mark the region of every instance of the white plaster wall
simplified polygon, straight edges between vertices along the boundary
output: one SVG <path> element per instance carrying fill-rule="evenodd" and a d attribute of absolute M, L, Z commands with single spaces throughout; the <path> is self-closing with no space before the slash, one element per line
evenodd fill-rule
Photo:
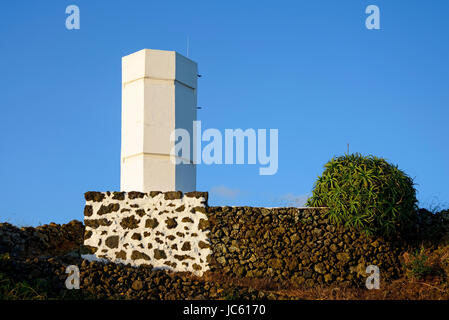
<path fill-rule="evenodd" d="M 94 254 L 84 254 L 83 258 L 90 260 L 99 260 L 104 259 L 108 261 L 133 265 L 149 264 L 156 268 L 168 269 L 175 271 L 188 271 L 200 275 L 205 271 L 209 269 L 207 259 L 211 252 L 210 247 L 200 247 L 200 242 L 210 245 L 207 230 L 200 230 L 199 225 L 201 219 L 207 220 L 207 215 L 203 213 L 207 200 L 203 197 L 196 198 L 185 195 L 180 199 L 166 200 L 164 192 L 153 197 L 149 194 L 145 194 L 143 198 L 129 199 L 129 193 L 124 193 L 124 200 L 113 199 L 115 193 L 102 193 L 105 198 L 100 201 L 86 200 L 86 208 L 91 209 L 92 215 L 85 215 L 86 234 L 91 233 L 90 237 L 86 238 L 83 245 L 97 249 Z M 121 224 L 123 219 L 133 216 L 139 221 L 137 227 L 133 229 L 124 228 Z M 106 207 L 111 204 L 119 205 L 119 210 L 100 215 L 99 211 L 102 206 Z M 110 225 L 95 228 L 88 226 L 89 222 L 101 219 L 106 219 Z M 119 236 L 118 248 L 110 248 L 106 243 L 106 239 L 111 236 Z M 131 259 L 132 251 L 137 251 L 148 256 L 150 260 L 140 259 Z M 157 219 L 158 225 L 154 229 L 145 226 L 147 219 Z M 166 222 L 167 218 L 176 218 L 177 226 L 172 229 L 168 228 Z M 155 249 L 164 251 L 166 258 L 162 259 L 155 259 Z M 181 249 L 185 242 L 190 242 L 191 249 L 185 252 Z M 117 258 L 116 253 L 126 252 L 126 259 Z M 135 232 L 142 236 L 141 240 L 131 239 Z M 183 260 L 178 257 L 186 255 L 192 258 Z M 139 210 L 144 210 L 143 216 L 138 215 Z M 192 219 L 192 223 L 188 221 L 183 222 L 184 218 Z M 185 234 L 183 238 L 179 233 Z M 176 266 L 169 264 L 176 263 Z M 175 239 L 170 239 L 171 235 Z M 173 248 L 174 244 L 178 248 Z"/>

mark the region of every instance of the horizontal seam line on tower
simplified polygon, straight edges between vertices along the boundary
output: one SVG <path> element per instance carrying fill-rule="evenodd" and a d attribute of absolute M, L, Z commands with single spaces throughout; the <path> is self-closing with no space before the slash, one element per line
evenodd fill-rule
<path fill-rule="evenodd" d="M 125 160 L 142 155 L 148 155 L 153 156 L 151 155 L 158 156 L 167 157 L 171 157 L 171 155 L 170 154 L 156 153 L 152 153 L 143 152 L 134 154 L 124 157 L 122 157 L 122 161 Z M 177 156 L 173 156 L 179 159 L 187 161 L 191 164 L 194 162 L 187 159 Z"/>
<path fill-rule="evenodd" d="M 153 80 L 168 81 L 172 81 L 176 83 L 178 83 L 184 86 L 193 90 L 195 90 L 195 88 L 188 85 L 176 79 L 157 78 L 145 76 L 140 78 L 125 82 L 122 83 L 123 86 L 125 86 L 134 82 L 136 82 L 140 80 L 144 80 L 146 79 Z"/>

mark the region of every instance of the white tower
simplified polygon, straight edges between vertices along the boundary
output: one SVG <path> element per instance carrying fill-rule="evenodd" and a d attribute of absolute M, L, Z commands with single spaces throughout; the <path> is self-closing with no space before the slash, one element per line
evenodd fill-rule
<path fill-rule="evenodd" d="M 122 58 L 122 102 L 121 165 L 121 190 L 146 192 L 153 191 L 173 191 L 178 190 L 187 192 L 196 190 L 196 167 L 193 163 L 176 165 L 170 158 L 174 143 L 170 141 L 170 136 L 173 130 L 179 128 L 186 129 L 193 138 L 193 122 L 196 118 L 197 94 L 197 64 L 191 60 L 173 51 L 168 51 L 144 49 Z"/>

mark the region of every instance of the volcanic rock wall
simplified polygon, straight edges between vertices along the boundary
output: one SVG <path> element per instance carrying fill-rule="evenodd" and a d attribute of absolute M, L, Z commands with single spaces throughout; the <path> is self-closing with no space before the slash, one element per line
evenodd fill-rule
<path fill-rule="evenodd" d="M 7 223 L 0 223 L 0 254 L 7 253 L 16 258 L 32 258 L 42 256 L 52 256 L 66 253 L 78 249 L 83 242 L 84 225 L 79 221 L 74 220 L 66 224 L 60 225 L 52 223 L 36 227 L 23 227 L 19 228 Z"/>
<path fill-rule="evenodd" d="M 382 279 L 400 276 L 401 268 L 400 255 L 405 249 L 402 241 L 369 237 L 352 229 L 336 226 L 328 222 L 326 209 L 231 207 L 207 207 L 207 193 L 194 192 L 183 195 L 179 192 L 126 193 L 122 192 L 87 192 L 86 196 L 85 219 L 85 246 L 84 259 L 102 259 L 134 265 L 148 264 L 155 268 L 164 268 L 175 271 L 190 271 L 199 275 L 208 270 L 236 277 L 265 278 L 284 280 L 308 287 L 333 282 L 364 285 L 367 276 L 366 267 L 373 264 L 379 267 Z"/>
<path fill-rule="evenodd" d="M 132 192 L 87 192 L 85 196 L 86 204 L 84 212 L 85 222 L 84 250 L 82 257 L 89 260 L 105 260 L 133 265 L 150 265 L 154 268 L 167 269 L 175 271 L 188 271 L 200 274 L 209 269 L 207 260 L 211 252 L 206 231 L 203 225 L 207 219 L 206 213 L 207 193 L 195 192 L 187 193 L 183 196 L 182 192 L 152 192 L 148 193 Z"/>
<path fill-rule="evenodd" d="M 270 278 L 276 280 L 285 280 L 308 287 L 320 284 L 336 282 L 364 285 L 367 277 L 366 267 L 370 265 L 379 266 L 381 278 L 393 278 L 399 275 L 401 268 L 399 257 L 404 248 L 402 242 L 369 237 L 354 230 L 330 224 L 326 216 L 326 209 L 273 208 L 237 207 L 209 207 L 207 212 L 210 231 L 209 237 L 213 251 L 210 266 L 210 270 L 238 277 Z"/>

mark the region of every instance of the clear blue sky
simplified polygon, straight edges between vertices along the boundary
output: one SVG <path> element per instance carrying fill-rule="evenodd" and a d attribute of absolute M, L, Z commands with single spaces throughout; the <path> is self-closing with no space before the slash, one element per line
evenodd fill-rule
<path fill-rule="evenodd" d="M 171 50 L 186 54 L 186 38 L 190 36 L 190 57 L 198 62 L 200 73 L 198 97 L 203 128 L 279 128 L 279 170 L 275 176 L 258 176 L 258 165 L 222 166 L 198 166 L 198 190 L 211 191 L 210 204 L 277 206 L 302 201 L 310 192 L 325 163 L 333 156 L 343 154 L 349 141 L 351 151 L 386 157 L 415 179 L 421 206 L 447 205 L 449 201 L 449 107 L 449 1 L 309 1 L 17 1 L 3 2 L 0 12 L 1 127 L 0 144 L 0 220 L 25 225 L 53 222 L 61 223 L 83 218 L 84 192 L 92 190 L 119 190 L 120 169 L 121 57 L 144 48 Z M 65 7 L 71 4 L 79 5 L 81 13 L 81 29 L 69 31 L 65 27 Z M 380 7 L 381 30 L 367 30 L 365 9 L 370 3 Z"/>

